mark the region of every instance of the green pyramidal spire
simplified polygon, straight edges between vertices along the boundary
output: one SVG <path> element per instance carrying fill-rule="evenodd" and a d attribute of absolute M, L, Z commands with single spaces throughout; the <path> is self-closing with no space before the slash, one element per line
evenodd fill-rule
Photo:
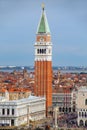
<path fill-rule="evenodd" d="M 42 8 L 42 13 L 40 21 L 38 26 L 37 33 L 50 33 L 49 25 L 48 24 L 45 12 L 44 9 L 44 5 Z"/>

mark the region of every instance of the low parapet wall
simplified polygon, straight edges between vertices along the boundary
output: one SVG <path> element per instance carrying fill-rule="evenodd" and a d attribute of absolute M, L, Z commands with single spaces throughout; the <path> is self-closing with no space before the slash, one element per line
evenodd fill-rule
<path fill-rule="evenodd" d="M 57 128 L 59 129 L 55 129 L 58 130 L 87 130 L 87 128 Z M 53 130 L 55 130 L 54 128 Z"/>

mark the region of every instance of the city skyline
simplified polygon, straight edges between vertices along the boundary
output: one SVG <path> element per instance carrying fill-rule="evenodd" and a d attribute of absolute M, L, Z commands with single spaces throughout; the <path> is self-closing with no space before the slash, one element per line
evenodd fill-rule
<path fill-rule="evenodd" d="M 33 0 L 28 1 L 20 0 L 19 1 L 15 0 L 11 1 L 12 0 L 1 0 L 0 3 L 0 47 L 0 65 L 18 65 L 16 66 L 23 65 L 28 65 L 26 66 L 34 65 L 34 46 L 38 22 L 40 20 L 41 10 L 41 5 L 44 1 L 45 5 L 45 8 L 47 16 L 49 26 L 51 31 L 53 47 L 53 66 L 87 66 L 87 53 L 86 49 L 87 45 L 86 46 L 87 38 L 87 20 L 86 15 L 87 17 L 87 12 L 86 5 L 87 7 L 87 2 L 86 0 L 80 1 L 82 0 L 70 0 L 72 1 L 66 0 L 57 0 L 53 1 L 47 0 L 41 1 L 43 0 L 38 0 L 37 2 Z"/>

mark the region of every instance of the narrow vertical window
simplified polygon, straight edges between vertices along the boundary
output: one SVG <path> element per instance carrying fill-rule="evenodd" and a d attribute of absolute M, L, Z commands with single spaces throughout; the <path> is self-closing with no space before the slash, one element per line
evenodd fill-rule
<path fill-rule="evenodd" d="M 14 126 L 14 119 L 12 119 L 11 122 L 11 126 Z"/>
<path fill-rule="evenodd" d="M 44 53 L 46 54 L 46 49 L 44 49 Z"/>
<path fill-rule="evenodd" d="M 79 112 L 79 116 L 81 117 L 81 112 Z"/>
<path fill-rule="evenodd" d="M 42 48 L 42 53 L 43 55 L 44 51 Z"/>
<path fill-rule="evenodd" d="M 7 115 L 9 115 L 10 111 L 9 113 L 9 109 L 7 109 Z"/>
<path fill-rule="evenodd" d="M 40 48 L 40 53 L 41 55 L 42 51 Z"/>
<path fill-rule="evenodd" d="M 85 105 L 87 105 L 87 98 L 85 101 Z"/>
<path fill-rule="evenodd" d="M 12 109 L 12 115 L 14 115 L 14 109 Z"/>
<path fill-rule="evenodd" d="M 2 115 L 5 115 L 5 109 L 2 109 Z"/>
<path fill-rule="evenodd" d="M 37 49 L 37 53 L 39 54 L 39 49 Z"/>

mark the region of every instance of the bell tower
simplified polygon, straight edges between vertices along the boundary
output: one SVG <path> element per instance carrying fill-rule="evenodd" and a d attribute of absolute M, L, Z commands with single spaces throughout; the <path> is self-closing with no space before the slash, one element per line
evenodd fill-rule
<path fill-rule="evenodd" d="M 48 110 L 52 105 L 52 48 L 51 35 L 46 15 L 44 5 L 42 7 L 42 11 L 40 20 L 38 26 L 36 36 L 36 41 L 34 46 L 35 48 L 35 90 L 34 88 L 35 92 L 35 95 L 38 96 L 45 96 L 46 98 L 46 108 L 47 112 Z"/>

